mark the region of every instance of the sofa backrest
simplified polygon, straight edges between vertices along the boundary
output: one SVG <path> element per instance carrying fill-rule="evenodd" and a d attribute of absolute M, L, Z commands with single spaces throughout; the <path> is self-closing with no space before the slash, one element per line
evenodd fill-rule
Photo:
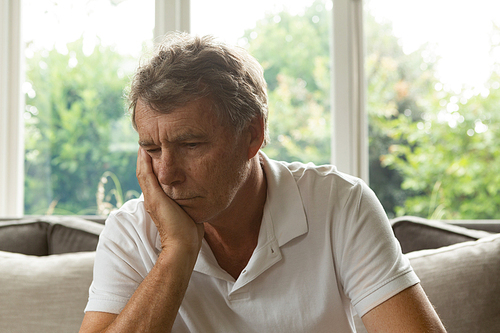
<path fill-rule="evenodd" d="M 400 243 L 403 253 L 407 253 L 425 249 L 434 249 L 458 243 L 469 241 L 474 241 L 492 234 L 482 230 L 474 230 L 440 221 L 424 219 L 424 218 L 409 216 L 404 216 L 391 221 L 393 230 L 396 237 Z"/>
<path fill-rule="evenodd" d="M 39 256 L 87 251 L 95 251 L 97 244 L 99 235 L 104 226 L 101 224 L 76 217 L 47 216 L 45 217 L 6 221 L 0 221 L 0 251 L 4 251 Z"/>

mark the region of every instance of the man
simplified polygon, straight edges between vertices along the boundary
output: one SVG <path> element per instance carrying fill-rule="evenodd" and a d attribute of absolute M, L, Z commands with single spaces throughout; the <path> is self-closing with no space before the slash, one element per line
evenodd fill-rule
<path fill-rule="evenodd" d="M 444 328 L 421 288 L 406 258 L 402 255 L 383 210 L 375 196 L 362 181 L 339 172 L 334 167 L 272 161 L 259 150 L 267 141 L 267 103 L 266 86 L 260 65 L 244 51 L 217 42 L 211 38 L 192 37 L 186 34 L 172 34 L 160 47 L 150 61 L 140 67 L 132 83 L 130 97 L 133 123 L 139 134 L 137 176 L 144 196 L 128 202 L 108 219 L 97 249 L 94 277 L 81 332 L 353 332 L 353 307 L 362 318 L 369 332 L 444 332 Z"/>

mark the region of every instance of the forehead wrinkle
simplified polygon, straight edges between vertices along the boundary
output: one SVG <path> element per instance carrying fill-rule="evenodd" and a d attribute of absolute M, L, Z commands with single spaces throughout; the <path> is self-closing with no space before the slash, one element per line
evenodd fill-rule
<path fill-rule="evenodd" d="M 155 141 L 158 141 L 156 137 L 159 129 L 158 115 L 157 115 L 149 109 L 144 104 L 141 100 L 139 100 L 136 109 L 135 116 L 136 128 L 139 135 L 139 140 L 138 142 L 140 146 L 150 146 L 155 145 Z M 150 130 L 156 126 L 156 131 Z"/>
<path fill-rule="evenodd" d="M 191 129 L 190 126 L 184 127 L 180 129 L 170 129 L 170 133 L 165 129 L 162 130 L 162 126 L 157 123 L 157 130 L 153 132 L 155 138 L 145 138 L 143 139 L 139 138 L 139 145 L 144 147 L 147 146 L 155 146 L 160 145 L 163 143 L 175 143 L 194 140 L 200 140 L 204 141 L 209 139 L 214 133 L 208 133 L 204 128 L 198 129 Z M 149 137 L 152 133 L 145 133 Z"/>
<path fill-rule="evenodd" d="M 139 140 L 139 145 L 144 146 L 158 146 L 163 144 L 194 140 L 209 140 L 225 127 L 221 122 L 217 114 L 212 107 L 205 109 L 202 100 L 197 100 L 191 104 L 191 108 L 179 107 L 167 113 L 159 112 L 139 103 L 136 115 L 136 123 L 142 126 L 137 126 L 140 135 Z"/>
<path fill-rule="evenodd" d="M 173 137 L 172 142 L 188 141 L 191 140 L 203 140 L 208 138 L 210 136 L 206 134 L 196 133 L 194 133 L 186 132 Z"/>

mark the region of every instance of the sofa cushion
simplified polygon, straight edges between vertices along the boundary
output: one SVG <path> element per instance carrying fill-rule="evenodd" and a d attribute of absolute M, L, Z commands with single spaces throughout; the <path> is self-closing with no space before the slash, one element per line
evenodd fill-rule
<path fill-rule="evenodd" d="M 421 280 L 421 284 L 449 332 L 463 333 L 486 332 L 500 332 L 500 233 L 477 240 L 461 243 L 437 249 L 417 251 L 407 254 L 412 266 Z M 360 319 L 355 317 L 357 332 L 366 332 Z"/>
<path fill-rule="evenodd" d="M 500 233 L 476 241 L 462 243 L 434 250 L 424 250 L 407 254 L 415 271 L 421 280 L 421 284 L 449 332 L 500 332 Z"/>
<path fill-rule="evenodd" d="M 392 220 L 392 225 L 395 236 L 400 242 L 403 253 L 407 253 L 425 249 L 434 249 L 462 242 L 471 241 L 491 235 L 491 233 L 479 230 L 473 230 L 453 225 L 444 222 L 415 217 L 407 216 Z"/>
<path fill-rule="evenodd" d="M 92 280 L 92 275 L 95 252 L 85 252 L 43 256 L 34 256 L 0 251 L 0 332 L 18 333 L 23 332 L 49 332 L 54 333 L 61 332 L 78 332 L 84 315 L 84 310 L 88 297 L 88 290 Z"/>
<path fill-rule="evenodd" d="M 48 255 L 48 247 L 47 232 L 49 225 L 47 223 L 35 220 L 25 220 L 23 221 L 8 221 L 0 223 L 0 250 L 26 254 L 31 255 Z"/>
<path fill-rule="evenodd" d="M 96 249 L 99 234 L 103 229 L 105 225 L 75 217 L 62 216 L 60 217 L 51 216 L 45 218 L 45 221 L 51 224 L 51 227 L 48 234 L 49 254 L 56 254 L 86 251 L 95 251 Z"/>
<path fill-rule="evenodd" d="M 44 216 L 39 218 L 25 219 L 0 222 L 0 251 L 4 251 L 20 253 L 30 255 L 45 255 L 86 251 L 95 251 L 98 240 L 98 237 L 104 226 L 101 224 L 76 217 L 66 216 Z"/>

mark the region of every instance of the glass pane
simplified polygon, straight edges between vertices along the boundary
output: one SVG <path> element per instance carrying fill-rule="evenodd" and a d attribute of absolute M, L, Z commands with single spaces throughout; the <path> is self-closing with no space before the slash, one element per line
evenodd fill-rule
<path fill-rule="evenodd" d="M 500 18 L 500 2 L 493 0 L 463 1 L 443 0 L 398 1 L 393 0 L 370 0 L 365 2 L 364 32 L 366 40 L 367 105 L 370 134 L 370 182 L 390 216 L 407 214 L 440 219 L 481 219 L 500 218 Z"/>
<path fill-rule="evenodd" d="M 226 41 L 246 48 L 263 66 L 269 94 L 269 115 L 271 142 L 264 150 L 270 157 L 287 161 L 297 160 L 306 162 L 325 163 L 330 162 L 330 104 L 329 91 L 330 85 L 329 38 L 331 22 L 331 1 L 320 0 L 312 1 L 266 1 L 262 0 L 247 2 L 223 0 L 211 1 L 191 0 L 192 32 L 199 35 L 211 34 Z"/>
<path fill-rule="evenodd" d="M 154 0 L 58 0 L 25 0 L 23 4 L 23 12 L 25 44 L 26 80 L 24 87 L 26 101 L 25 120 L 25 214 L 105 214 L 120 205 L 127 197 L 138 195 L 139 189 L 135 175 L 135 162 L 137 151 L 137 138 L 126 115 L 127 110 L 124 92 L 144 45 L 151 42 L 154 23 Z"/>

